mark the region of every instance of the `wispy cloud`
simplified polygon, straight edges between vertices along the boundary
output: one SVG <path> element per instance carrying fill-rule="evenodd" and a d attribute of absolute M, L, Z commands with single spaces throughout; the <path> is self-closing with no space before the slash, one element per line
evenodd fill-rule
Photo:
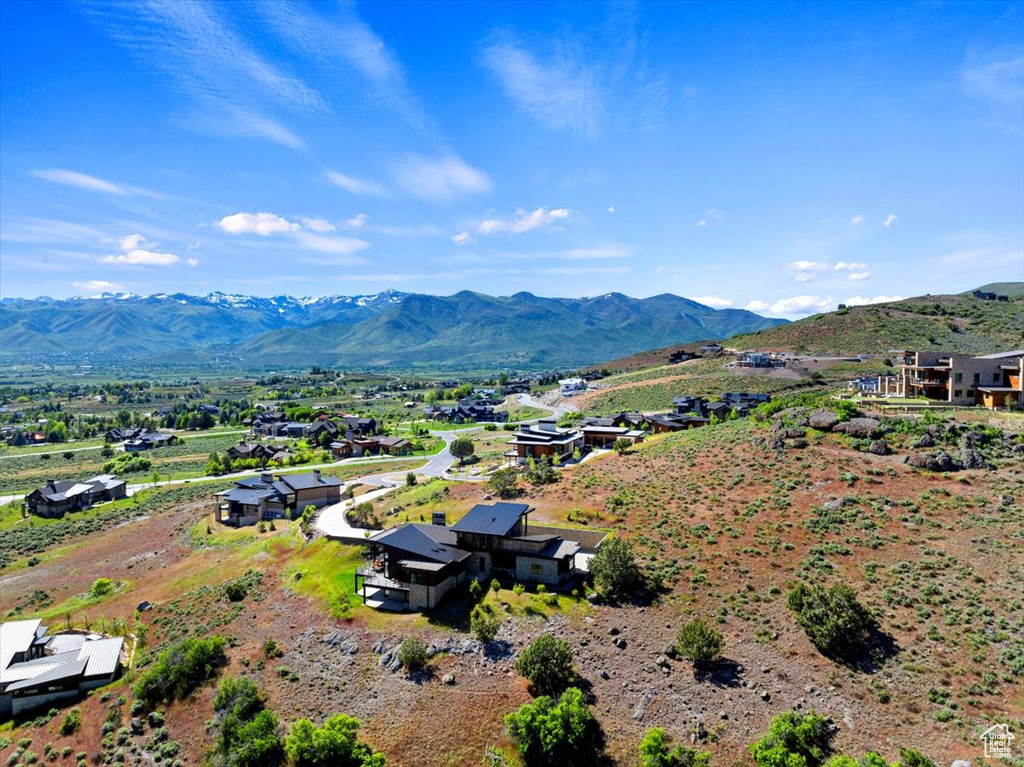
<path fill-rule="evenodd" d="M 43 180 L 88 191 L 119 196 L 131 196 L 135 195 L 159 198 L 163 197 L 154 192 L 138 187 L 113 182 L 93 176 L 73 171 L 62 169 L 47 169 L 45 170 L 33 170 L 32 175 Z"/>
<path fill-rule="evenodd" d="M 730 300 L 713 296 L 702 296 L 700 297 L 693 297 L 692 300 L 715 309 L 721 309 L 733 307 L 734 303 Z"/>
<path fill-rule="evenodd" d="M 376 106 L 390 111 L 415 129 L 427 130 L 429 122 L 419 102 L 409 89 L 404 69 L 397 55 L 373 29 L 359 18 L 354 5 L 331 8 L 331 15 L 320 12 L 327 4 L 300 5 L 295 3 L 278 1 L 271 3 L 259 3 L 255 7 L 276 34 L 306 56 L 336 70 L 339 63 L 355 71 L 361 79 L 359 98 L 363 87 L 368 84 L 370 101 Z M 339 78 L 343 84 L 353 78 Z"/>
<path fill-rule="evenodd" d="M 123 290 L 123 285 L 105 280 L 89 280 L 87 281 L 78 281 L 72 282 L 73 287 L 80 290 L 88 291 L 92 293 L 117 292 Z"/>
<path fill-rule="evenodd" d="M 966 59 L 960 70 L 960 86 L 964 93 L 972 97 L 1019 108 L 1024 102 L 1024 50 L 1020 47 L 1003 47 L 990 50 L 974 49 L 968 52 Z"/>
<path fill-rule="evenodd" d="M 360 213 L 344 221 L 347 227 L 354 228 L 364 228 L 370 217 L 368 214 Z"/>
<path fill-rule="evenodd" d="M 898 215 L 890 213 L 883 222 L 883 226 L 888 229 L 899 219 Z"/>
<path fill-rule="evenodd" d="M 569 218 L 570 210 L 563 208 L 552 209 L 544 208 L 538 208 L 532 211 L 521 208 L 516 211 L 514 216 L 507 218 L 496 218 L 484 219 L 477 227 L 477 233 L 481 235 L 508 234 L 520 234 L 540 228 L 557 228 L 558 223 Z"/>
<path fill-rule="evenodd" d="M 827 270 L 830 266 L 826 263 L 806 260 L 799 260 L 786 264 L 785 270 L 794 274 L 794 280 L 799 283 L 804 283 L 814 281 L 817 273 Z"/>
<path fill-rule="evenodd" d="M 865 215 L 859 214 L 852 217 L 850 221 L 851 224 L 856 225 L 862 224 L 866 220 Z"/>
<path fill-rule="evenodd" d="M 493 187 L 493 183 L 486 173 L 470 166 L 462 159 L 454 155 L 429 158 L 419 155 L 408 155 L 398 162 L 394 163 L 391 169 L 393 179 L 396 184 L 409 194 L 424 201 L 436 204 L 446 204 L 462 197 L 490 192 Z"/>
<path fill-rule="evenodd" d="M 462 231 L 452 236 L 452 240 L 456 245 L 463 246 L 471 244 L 475 241 L 468 231 Z"/>
<path fill-rule="evenodd" d="M 668 91 L 666 75 L 647 64 L 644 41 L 634 9 L 620 8 L 612 11 L 604 24 L 572 33 L 526 40 L 509 31 L 498 34 L 482 51 L 481 62 L 495 77 L 508 97 L 520 110 L 552 130 L 566 130 L 580 136 L 595 138 L 609 126 L 636 126 L 647 128 L 660 122 Z"/>
<path fill-rule="evenodd" d="M 608 206 L 607 211 L 608 213 L 612 214 L 616 212 L 616 210 L 614 206 Z"/>
<path fill-rule="evenodd" d="M 834 266 L 834 270 L 839 271 L 862 271 L 868 268 L 868 264 L 857 262 L 849 262 L 839 261 Z"/>
<path fill-rule="evenodd" d="M 326 106 L 319 93 L 300 79 L 285 72 L 260 54 L 230 21 L 234 6 L 204 2 L 170 2 L 150 0 L 146 2 L 97 4 L 84 6 L 84 11 L 144 64 L 165 75 L 170 86 L 190 99 L 198 113 L 185 122 L 198 129 L 229 135 L 259 136 L 294 149 L 302 147 L 302 140 L 264 110 L 274 105 L 297 112 L 321 111 Z"/>
<path fill-rule="evenodd" d="M 311 231 L 323 233 L 336 231 L 336 226 L 325 219 L 321 218 L 309 218 L 301 217 L 300 221 L 303 227 Z"/>
<path fill-rule="evenodd" d="M 702 228 L 707 227 L 711 224 L 722 221 L 724 217 L 723 213 L 714 209 L 707 209 L 701 218 L 693 225 Z"/>
<path fill-rule="evenodd" d="M 862 272 L 853 272 L 848 275 L 848 279 L 852 281 L 861 281 L 869 279 L 872 276 L 870 271 L 864 271 Z"/>
<path fill-rule="evenodd" d="M 390 195 L 389 189 L 375 180 L 355 178 L 333 170 L 329 170 L 324 173 L 328 181 L 351 194 L 369 196 L 385 197 Z"/>
<path fill-rule="evenodd" d="M 180 257 L 174 254 L 155 251 L 142 247 L 149 242 L 141 234 L 133 234 L 121 238 L 118 244 L 121 252 L 105 256 L 99 259 L 100 263 L 123 265 L 169 266 L 179 263 Z"/>

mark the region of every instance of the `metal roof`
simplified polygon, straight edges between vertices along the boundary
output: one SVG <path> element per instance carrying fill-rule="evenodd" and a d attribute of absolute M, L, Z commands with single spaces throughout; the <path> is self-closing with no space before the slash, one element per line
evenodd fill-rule
<path fill-rule="evenodd" d="M 578 542 L 559 538 L 534 554 L 521 553 L 520 556 L 528 557 L 531 556 L 542 558 L 558 560 L 570 556 L 574 555 L 580 551 L 582 547 Z"/>
<path fill-rule="evenodd" d="M 460 532 L 503 536 L 508 534 L 522 516 L 529 513 L 530 507 L 526 504 L 499 502 L 492 505 L 479 504 L 475 506 L 450 529 L 456 532 Z"/>
<path fill-rule="evenodd" d="M 309 488 L 327 486 L 337 486 L 343 483 L 335 477 L 322 475 L 314 473 L 304 473 L 306 474 L 284 475 L 279 480 L 295 491 Z"/>
<path fill-rule="evenodd" d="M 79 650 L 72 650 L 63 653 L 48 655 L 33 660 L 13 664 L 8 668 L 0 672 L 0 684 L 6 684 L 12 682 L 35 677 L 53 667 L 72 660 L 78 660 Z"/>
<path fill-rule="evenodd" d="M 272 490 L 263 490 L 243 488 L 234 488 L 219 495 L 230 501 L 250 506 L 258 506 L 262 499 L 275 496 L 277 494 Z"/>
<path fill-rule="evenodd" d="M 1014 350 L 1010 351 L 978 356 L 977 359 L 1000 359 L 1024 356 L 1024 350 Z"/>
<path fill-rule="evenodd" d="M 30 620 L 10 621 L 0 623 L 0 671 L 6 669 L 11 663 L 15 654 L 23 652 L 27 652 L 35 638 L 41 622 L 38 618 Z"/>
<path fill-rule="evenodd" d="M 455 547 L 456 539 L 450 528 L 434 525 L 408 523 L 395 528 L 378 533 L 370 537 L 370 541 L 419 557 L 444 564 L 461 561 L 470 556 L 468 552 Z"/>
<path fill-rule="evenodd" d="M 83 659 L 70 658 L 64 661 L 49 667 L 38 675 L 15 682 L 7 686 L 6 692 L 13 692 L 21 689 L 30 688 L 64 679 L 80 676 L 88 661 Z"/>
<path fill-rule="evenodd" d="M 80 650 L 79 659 L 87 660 L 87 665 L 85 669 L 85 676 L 89 677 L 96 676 L 107 676 L 114 673 L 120 661 L 120 654 L 123 642 L 122 637 L 113 637 L 85 642 Z"/>

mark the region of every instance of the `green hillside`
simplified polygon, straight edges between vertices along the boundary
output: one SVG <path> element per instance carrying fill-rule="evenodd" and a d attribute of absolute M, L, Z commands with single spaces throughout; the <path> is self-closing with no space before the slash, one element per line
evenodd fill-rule
<path fill-rule="evenodd" d="M 1024 282 L 999 282 L 997 283 L 990 283 L 976 288 L 977 291 L 995 293 L 998 295 L 1005 295 L 1011 298 L 1019 298 L 1024 297 Z M 969 295 L 974 291 L 968 291 L 963 295 Z"/>
<path fill-rule="evenodd" d="M 924 296 L 890 303 L 852 307 L 814 316 L 789 324 L 734 337 L 728 345 L 740 349 L 780 350 L 806 354 L 833 354 L 842 355 L 883 352 L 896 348 L 944 350 L 957 353 L 982 354 L 1024 347 L 1024 301 L 1020 298 L 1006 302 L 976 299 L 969 294 Z M 1020 283 L 1000 283 L 1001 290 Z"/>

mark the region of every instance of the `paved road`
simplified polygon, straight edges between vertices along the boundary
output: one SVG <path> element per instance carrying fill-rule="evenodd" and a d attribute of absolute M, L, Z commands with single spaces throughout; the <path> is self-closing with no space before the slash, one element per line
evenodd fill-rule
<path fill-rule="evenodd" d="M 566 412 L 570 412 L 573 408 L 548 405 L 534 398 L 527 394 L 518 394 L 518 402 L 523 405 L 545 410 L 549 411 L 553 417 L 560 419 Z"/>
<path fill-rule="evenodd" d="M 460 436 L 466 436 L 474 432 L 478 428 L 469 428 L 460 430 L 442 431 L 432 431 L 433 436 L 443 439 L 444 445 L 438 453 L 427 457 L 427 463 L 422 467 L 415 470 L 416 474 L 428 477 L 442 477 L 456 460 L 449 452 L 450 443 Z M 361 483 L 384 487 L 399 484 L 404 484 L 407 471 L 372 475 L 361 478 Z"/>

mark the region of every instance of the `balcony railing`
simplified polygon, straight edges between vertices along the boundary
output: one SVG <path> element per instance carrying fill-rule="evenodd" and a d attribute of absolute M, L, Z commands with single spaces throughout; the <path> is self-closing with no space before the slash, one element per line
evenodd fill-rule
<path fill-rule="evenodd" d="M 358 576 L 362 577 L 366 586 L 378 588 L 404 590 L 408 591 L 408 584 L 403 583 L 387 577 L 383 573 L 367 568 L 362 568 L 355 571 Z"/>

